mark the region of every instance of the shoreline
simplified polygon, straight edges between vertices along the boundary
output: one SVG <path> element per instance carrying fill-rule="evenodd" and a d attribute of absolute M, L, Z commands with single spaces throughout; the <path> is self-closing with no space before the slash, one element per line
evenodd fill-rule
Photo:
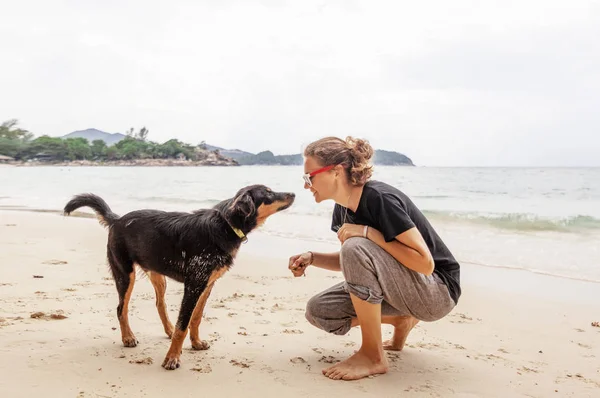
<path fill-rule="evenodd" d="M 489 264 L 481 261 L 465 260 L 457 259 L 460 264 L 493 269 L 511 270 L 516 271 L 521 271 L 535 275 L 540 275 L 555 278 L 577 281 L 600 284 L 600 279 L 596 279 L 592 277 L 584 277 L 572 275 L 567 275 L 539 269 L 529 268 L 517 265 L 493 264 Z M 63 217 L 62 210 L 55 209 L 33 208 L 22 206 L 0 205 L 0 213 L 5 212 L 21 212 L 37 214 L 48 214 Z M 274 239 L 280 239 L 287 241 L 301 240 L 307 244 L 320 244 L 329 245 L 328 250 L 332 247 L 331 242 L 318 239 L 309 239 L 294 237 L 283 236 L 276 233 L 268 232 L 262 232 L 262 234 L 272 237 Z M 79 210 L 72 213 L 69 217 L 89 219 L 96 220 L 96 215 L 90 211 L 83 211 Z"/>
<path fill-rule="evenodd" d="M 5 163 L 5 165 L 15 167 L 190 167 L 217 166 L 236 167 L 241 165 L 235 161 L 207 160 L 198 161 L 170 159 L 139 159 L 135 160 L 126 160 L 104 161 L 103 162 L 82 160 L 59 162 L 29 161 Z"/>

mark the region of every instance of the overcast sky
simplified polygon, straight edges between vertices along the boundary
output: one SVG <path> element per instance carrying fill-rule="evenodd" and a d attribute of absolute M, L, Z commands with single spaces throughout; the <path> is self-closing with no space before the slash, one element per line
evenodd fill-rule
<path fill-rule="evenodd" d="M 204 140 L 213 145 L 256 152 L 269 149 L 277 154 L 298 153 L 307 143 L 324 135 L 352 135 L 369 139 L 374 147 L 403 152 L 421 166 L 600 166 L 600 1 L 572 0 L 467 1 L 463 0 L 413 1 L 178 1 L 159 2 L 143 1 L 21 1 L 1 1 L 0 16 L 0 119 L 19 118 L 21 125 L 36 134 L 56 136 L 91 127 L 110 132 L 123 132 L 130 127 L 149 127 L 151 140 L 162 142 L 172 137 L 194 144 Z"/>

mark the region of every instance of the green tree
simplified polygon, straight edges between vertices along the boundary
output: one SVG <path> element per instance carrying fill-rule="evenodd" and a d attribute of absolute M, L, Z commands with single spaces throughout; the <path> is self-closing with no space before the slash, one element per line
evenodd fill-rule
<path fill-rule="evenodd" d="M 142 141 L 146 141 L 149 133 L 149 130 L 144 127 L 142 128 L 141 128 L 137 134 L 137 138 Z"/>
<path fill-rule="evenodd" d="M 84 138 L 79 137 L 77 138 L 70 138 L 65 140 L 67 148 L 67 158 L 70 160 L 83 160 L 91 158 L 92 152 L 88 140 Z"/>
<path fill-rule="evenodd" d="M 22 154 L 26 150 L 33 135 L 26 130 L 17 128 L 18 122 L 16 119 L 11 119 L 6 121 L 0 125 L 0 155 L 3 155 L 13 157 L 21 160 Z"/>
<path fill-rule="evenodd" d="M 182 154 L 185 158 L 190 159 L 195 159 L 195 150 L 193 146 L 184 143 L 176 139 L 171 139 L 160 145 L 158 149 L 158 154 L 159 152 L 161 158 L 175 158 Z"/>
<path fill-rule="evenodd" d="M 107 154 L 107 148 L 108 148 L 106 144 L 103 140 L 94 140 L 92 143 L 91 148 L 91 152 L 92 158 L 97 159 L 102 159 L 106 158 Z"/>
<path fill-rule="evenodd" d="M 122 159 L 140 159 L 149 157 L 148 152 L 148 144 L 145 142 L 128 136 L 114 145 L 118 151 L 118 157 Z"/>
<path fill-rule="evenodd" d="M 0 125 L 0 138 L 5 138 L 10 140 L 14 140 L 29 141 L 34 135 L 28 131 L 23 129 L 17 128 L 18 123 L 18 119 L 11 119 L 4 122 Z"/>
<path fill-rule="evenodd" d="M 20 154 L 25 148 L 27 145 L 19 140 L 9 139 L 4 137 L 0 137 L 0 155 L 10 156 L 18 159 Z"/>
<path fill-rule="evenodd" d="M 49 156 L 53 160 L 65 160 L 68 156 L 69 152 L 66 141 L 56 137 L 51 137 L 44 135 L 33 140 L 30 145 L 25 154 L 25 157 L 30 158 L 41 154 Z"/>
<path fill-rule="evenodd" d="M 113 145 L 114 146 L 107 147 L 106 152 L 106 156 L 108 160 L 118 160 L 119 158 L 119 152 L 117 148 Z"/>

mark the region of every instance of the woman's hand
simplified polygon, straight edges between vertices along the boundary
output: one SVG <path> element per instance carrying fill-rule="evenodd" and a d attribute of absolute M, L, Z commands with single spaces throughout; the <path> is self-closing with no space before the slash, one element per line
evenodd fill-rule
<path fill-rule="evenodd" d="M 344 223 L 340 228 L 337 233 L 338 238 L 342 244 L 348 239 L 352 237 L 364 237 L 365 227 L 364 225 L 358 225 L 354 224 Z"/>
<path fill-rule="evenodd" d="M 289 265 L 288 267 L 292 272 L 295 277 L 297 277 L 305 275 L 305 269 L 312 263 L 313 259 L 313 255 L 310 251 L 305 253 L 296 255 L 290 257 L 289 261 Z"/>

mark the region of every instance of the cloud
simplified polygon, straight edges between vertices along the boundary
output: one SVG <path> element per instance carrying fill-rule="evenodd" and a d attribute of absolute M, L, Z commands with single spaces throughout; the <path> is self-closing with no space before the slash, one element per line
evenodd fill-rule
<path fill-rule="evenodd" d="M 594 40 L 600 36 L 600 9 L 594 0 L 567 4 L 563 1 L 447 2 L 441 0 L 420 2 L 364 1 L 328 3 L 320 1 L 290 2 L 207 2 L 175 1 L 158 5 L 138 1 L 74 2 L 24 2 L 1 6 L 7 22 L 0 25 L 1 64 L 0 89 L 0 118 L 19 118 L 23 126 L 38 134 L 61 135 L 91 126 L 111 132 L 144 126 L 150 128 L 150 138 L 159 142 L 174 137 L 193 144 L 205 140 L 216 145 L 255 151 L 269 149 L 277 153 L 295 153 L 310 141 L 324 135 L 367 137 L 376 147 L 402 151 L 419 164 L 431 166 L 554 165 L 599 165 L 600 140 L 595 135 L 599 124 L 600 51 Z"/>

